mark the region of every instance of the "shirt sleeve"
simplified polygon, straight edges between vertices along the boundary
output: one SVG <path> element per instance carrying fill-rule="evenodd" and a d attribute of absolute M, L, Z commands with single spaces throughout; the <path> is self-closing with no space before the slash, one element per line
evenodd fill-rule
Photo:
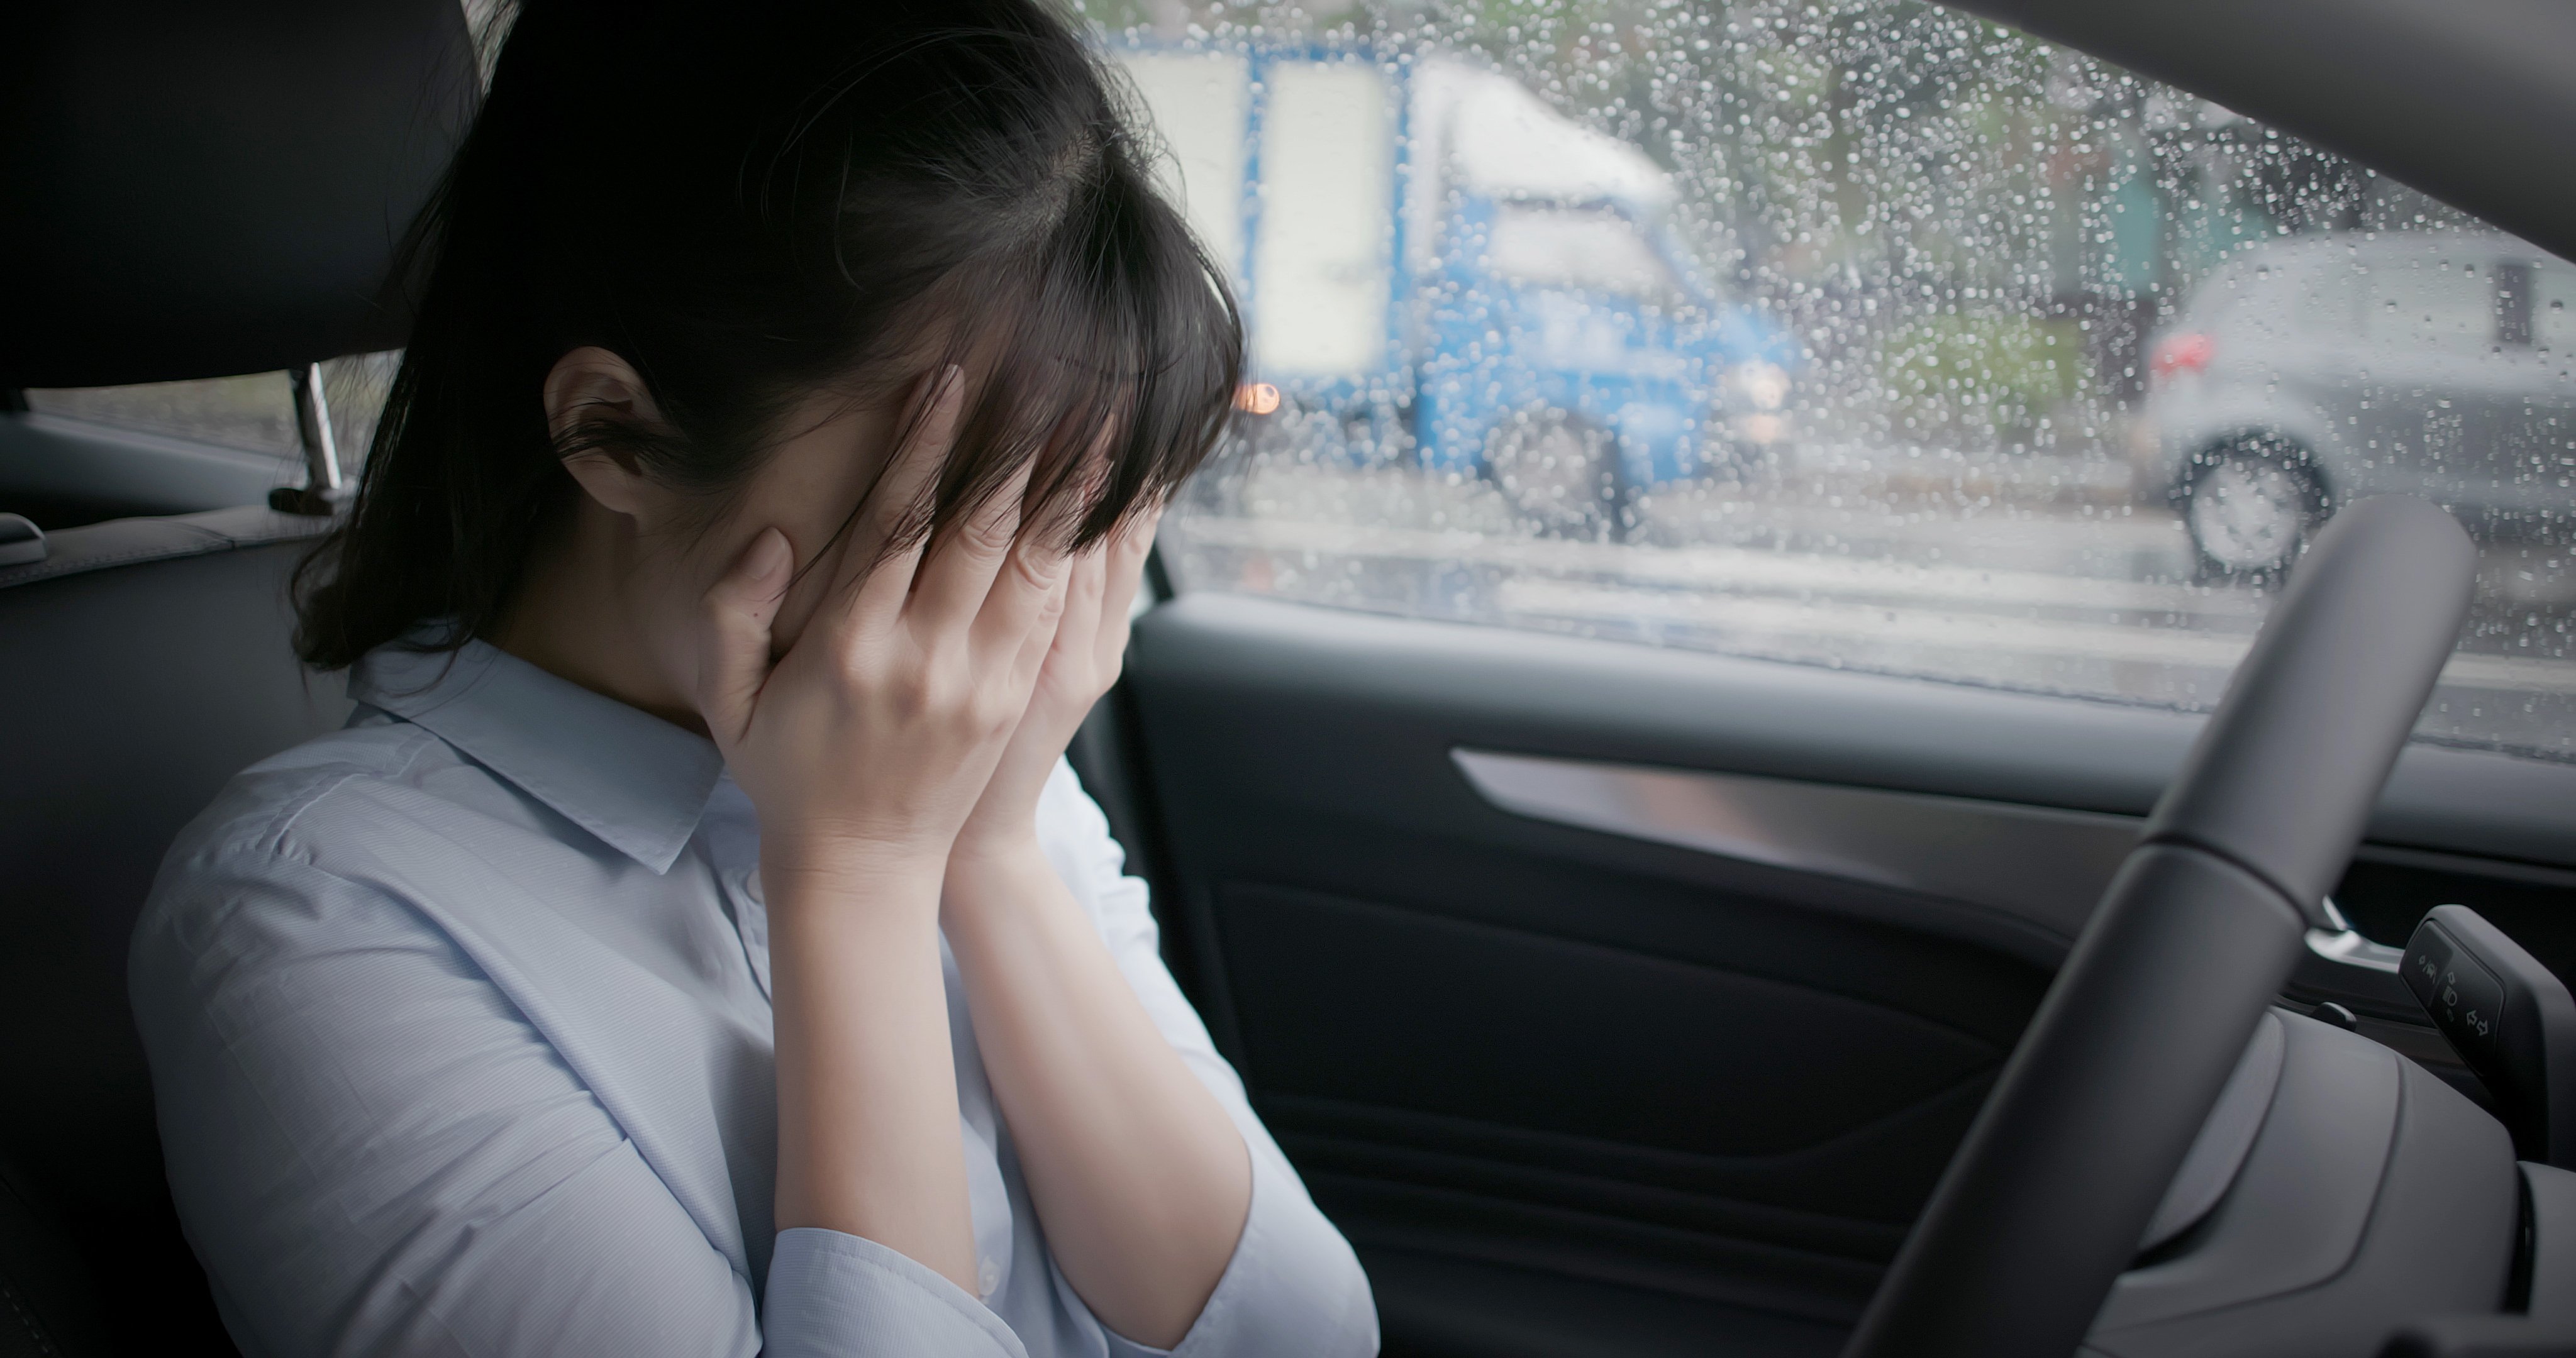
<path fill-rule="evenodd" d="M 1378 1323 L 1368 1280 L 1349 1244 L 1311 1200 L 1299 1177 L 1251 1107 L 1240 1077 L 1216 1050 L 1207 1029 L 1164 965 L 1145 883 L 1123 873 L 1124 853 L 1068 763 L 1060 763 L 1041 799 L 1040 822 L 1050 860 L 1098 925 L 1118 965 L 1165 1039 L 1222 1104 L 1246 1141 L 1253 1168 L 1251 1203 L 1237 1249 L 1197 1321 L 1170 1353 L 1175 1358 L 1367 1358 L 1379 1349 Z M 1108 1333 L 1111 1358 L 1166 1354 Z"/>
<path fill-rule="evenodd" d="M 184 1224 L 236 1339 L 255 1358 L 361 1355 L 598 1358 L 745 1358 L 764 1349 L 780 1358 L 1025 1357 L 1001 1319 L 932 1271 L 873 1241 L 816 1229 L 779 1234 L 762 1308 L 749 1279 L 716 1247 L 554 1048 L 442 932 L 402 901 L 286 856 L 250 851 L 173 863 L 135 935 L 128 979 L 153 1076 L 169 1179 Z"/>

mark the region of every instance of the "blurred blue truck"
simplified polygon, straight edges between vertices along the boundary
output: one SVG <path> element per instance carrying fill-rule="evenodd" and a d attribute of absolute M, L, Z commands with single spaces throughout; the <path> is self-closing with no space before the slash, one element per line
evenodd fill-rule
<path fill-rule="evenodd" d="M 1228 269 L 1251 322 L 1253 378 L 1246 400 L 1274 447 L 1361 466 L 1400 461 L 1490 478 L 1526 523 L 1557 536 L 1624 537 L 1641 493 L 1736 467 L 1786 439 L 1795 349 L 1785 332 L 1727 298 L 1673 229 L 1673 179 L 1637 148 L 1565 117 L 1507 74 L 1458 53 L 1241 48 L 1193 49 L 1142 42 L 1115 49 L 1164 145 L 1161 173 L 1211 254 Z"/>

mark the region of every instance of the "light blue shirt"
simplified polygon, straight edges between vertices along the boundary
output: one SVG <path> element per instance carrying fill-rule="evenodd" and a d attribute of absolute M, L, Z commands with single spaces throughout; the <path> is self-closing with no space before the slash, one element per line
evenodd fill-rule
<path fill-rule="evenodd" d="M 236 1342 L 253 1358 L 389 1355 L 669 1358 L 735 1356 L 1122 1358 L 1153 1352 L 1104 1330 L 1053 1259 L 982 1066 L 952 957 L 946 961 L 949 1013 L 980 1275 L 978 1296 L 883 1245 L 828 1229 L 772 1229 L 775 1097 L 767 944 L 753 811 L 708 741 L 477 643 L 454 659 L 380 650 L 353 672 L 350 726 L 244 771 L 172 847 L 132 943 L 130 981 L 177 1209 Z M 1251 1150 L 1252 1204 L 1233 1258 L 1177 1354 L 1325 1358 L 1374 1354 L 1378 1335 L 1369 1286 L 1344 1239 L 1314 1206 L 1160 960 L 1145 891 L 1069 768 L 1060 765 L 1040 802 L 1041 841 L 1165 1038 L 1228 1109 Z"/>

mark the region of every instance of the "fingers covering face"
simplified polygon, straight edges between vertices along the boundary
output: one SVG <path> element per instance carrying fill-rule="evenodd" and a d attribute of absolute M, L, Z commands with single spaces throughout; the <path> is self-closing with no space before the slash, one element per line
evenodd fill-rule
<path fill-rule="evenodd" d="M 917 415 L 908 419 L 909 434 L 903 445 L 894 452 L 868 499 L 866 546 L 845 539 L 834 578 L 835 594 L 849 594 L 851 618 L 864 632 L 888 626 L 904 607 L 929 544 L 916 521 L 953 446 L 963 400 L 963 371 L 951 364 L 930 380 Z M 901 551 L 886 555 L 879 545 L 903 540 L 911 537 Z"/>
<path fill-rule="evenodd" d="M 1034 586 L 1040 598 L 1053 581 L 1052 573 L 1026 577 L 1025 563 L 1034 545 L 1020 540 L 1021 508 L 1031 470 L 1025 463 L 986 502 L 975 507 L 965 520 L 930 546 L 928 559 L 922 564 L 908 611 L 916 626 L 944 629 L 973 626 L 1000 601 L 1007 606 L 1028 601 L 1006 598 L 1016 589 Z"/>
<path fill-rule="evenodd" d="M 1151 553 L 1162 510 L 1160 506 L 1128 522 L 1106 545 L 1106 582 L 1102 627 L 1103 665 L 1115 663 L 1123 652 L 1127 627 L 1147 559 Z"/>
<path fill-rule="evenodd" d="M 740 738 L 769 669 L 772 624 L 794 566 L 792 543 L 772 526 L 757 534 L 704 598 L 703 617 L 706 630 L 698 678 L 698 698 L 701 715 L 721 747 Z"/>
<path fill-rule="evenodd" d="M 1098 667 L 1096 650 L 1103 622 L 1108 569 L 1109 544 L 1103 544 L 1083 553 L 1070 567 L 1066 606 L 1056 634 L 1056 648 L 1092 669 Z"/>
<path fill-rule="evenodd" d="M 1017 651 L 1011 658 L 1009 681 L 1014 690 L 1023 692 L 1034 682 L 1065 635 L 1068 622 L 1067 611 L 1079 572 L 1077 566 L 1060 571 L 1042 603 L 1038 615 L 1020 634 Z"/>
<path fill-rule="evenodd" d="M 953 364 L 927 380 L 907 436 L 872 493 L 867 515 L 874 542 L 909 541 L 901 551 L 873 554 L 860 542 L 851 542 L 835 572 L 850 586 L 851 616 L 861 634 L 900 622 L 925 635 L 966 635 L 977 658 L 1007 663 L 1043 611 L 1056 631 L 1051 592 L 1072 566 L 1059 548 L 1060 534 L 1027 518 L 1031 487 L 1045 457 L 1024 462 L 952 526 L 927 535 L 919 518 L 955 449 L 963 403 L 963 375 Z M 1092 551 L 1099 565 L 1087 582 L 1098 590 L 1073 630 L 1086 637 L 1098 636 L 1115 613 L 1119 638 L 1101 644 L 1122 646 L 1125 620 L 1160 509 L 1128 520 Z M 1104 430 L 1070 485 L 1052 485 L 1040 494 L 1051 503 L 1069 488 L 1086 505 L 1106 484 L 1110 431 Z M 1075 518 L 1049 511 L 1068 533 Z M 1065 602 L 1080 604 L 1078 587 L 1067 591 Z"/>

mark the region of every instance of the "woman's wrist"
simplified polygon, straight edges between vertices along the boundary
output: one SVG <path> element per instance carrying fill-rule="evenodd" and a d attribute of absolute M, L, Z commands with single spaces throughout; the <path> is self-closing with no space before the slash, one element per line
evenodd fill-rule
<path fill-rule="evenodd" d="M 943 911 L 953 916 L 966 911 L 988 913 L 1025 898 L 1055 872 L 1032 827 L 1025 832 L 962 840 L 951 850 L 942 879 Z"/>
<path fill-rule="evenodd" d="M 945 854 L 914 846 L 863 842 L 791 843 L 763 845 L 760 862 L 762 896 L 767 909 L 773 913 L 815 908 L 936 910 L 945 871 Z"/>

